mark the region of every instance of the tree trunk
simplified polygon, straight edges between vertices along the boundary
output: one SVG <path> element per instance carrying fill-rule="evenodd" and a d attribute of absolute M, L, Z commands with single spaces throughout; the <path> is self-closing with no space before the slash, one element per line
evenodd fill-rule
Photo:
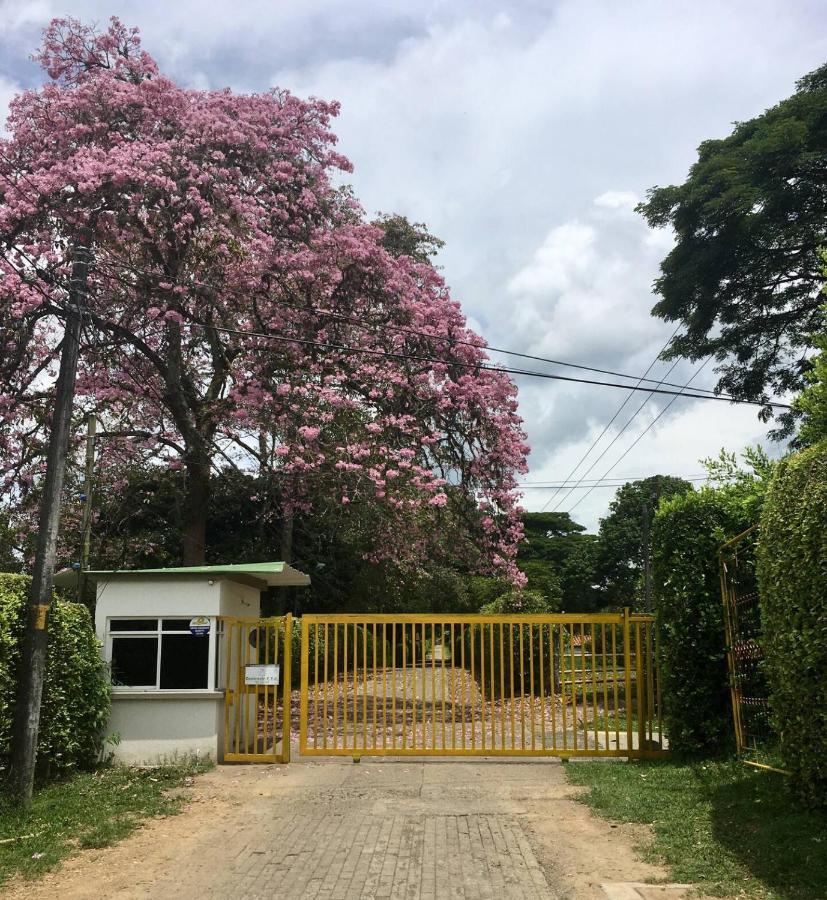
<path fill-rule="evenodd" d="M 285 514 L 283 519 L 281 535 L 280 550 L 280 560 L 288 564 L 292 562 L 294 522 L 293 512 Z"/>
<path fill-rule="evenodd" d="M 83 311 L 86 304 L 89 248 L 78 246 L 75 251 L 68 311 L 66 319 L 54 408 L 50 429 L 45 480 L 39 515 L 38 532 L 32 580 L 28 603 L 26 629 L 19 669 L 18 688 L 12 739 L 11 778 L 12 795 L 21 806 L 28 806 L 32 798 L 48 637 L 48 617 L 53 597 L 53 580 L 57 548 L 61 501 L 66 466 L 77 370 Z"/>
<path fill-rule="evenodd" d="M 206 529 L 210 490 L 210 461 L 207 456 L 189 459 L 186 464 L 186 491 L 182 540 L 182 565 L 187 566 L 203 565 L 205 561 Z"/>

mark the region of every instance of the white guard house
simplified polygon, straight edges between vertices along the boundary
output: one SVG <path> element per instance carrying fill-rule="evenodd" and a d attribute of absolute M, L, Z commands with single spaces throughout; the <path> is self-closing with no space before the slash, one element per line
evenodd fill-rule
<path fill-rule="evenodd" d="M 307 586 L 311 579 L 282 561 L 261 563 L 134 570 L 90 571 L 87 576 L 96 582 L 96 630 L 112 679 L 112 711 L 106 735 L 119 734 L 119 742 L 112 748 L 116 761 L 128 764 L 155 764 L 193 756 L 221 761 L 225 758 L 224 740 L 229 727 L 225 708 L 225 673 L 239 665 L 227 657 L 221 659 L 225 619 L 258 619 L 262 591 L 271 586 Z M 55 578 L 58 585 L 72 584 L 78 575 L 64 571 Z"/>

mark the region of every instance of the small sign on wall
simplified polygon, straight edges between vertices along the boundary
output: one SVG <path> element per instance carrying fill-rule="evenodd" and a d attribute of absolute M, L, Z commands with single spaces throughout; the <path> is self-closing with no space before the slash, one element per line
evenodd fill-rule
<path fill-rule="evenodd" d="M 189 621 L 189 629 L 192 634 L 198 636 L 204 636 L 209 634 L 210 628 L 210 619 L 205 616 L 196 616 Z"/>
<path fill-rule="evenodd" d="M 280 671 L 280 666 L 275 664 L 250 664 L 245 666 L 245 685 L 279 685 Z"/>

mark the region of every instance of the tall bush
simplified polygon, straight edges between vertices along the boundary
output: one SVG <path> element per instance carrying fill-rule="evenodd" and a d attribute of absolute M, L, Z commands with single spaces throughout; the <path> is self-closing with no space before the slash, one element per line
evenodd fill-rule
<path fill-rule="evenodd" d="M 720 590 L 718 550 L 722 542 L 750 525 L 742 519 L 724 490 L 703 489 L 666 500 L 659 506 L 652 529 L 653 571 L 659 632 L 661 683 L 665 725 L 672 751 L 691 756 L 717 754 L 733 747 L 732 716 L 725 651 L 722 599 Z"/>
<path fill-rule="evenodd" d="M 98 758 L 109 711 L 109 686 L 90 614 L 86 607 L 57 599 L 53 605 L 49 618 L 49 638 L 38 742 L 38 766 L 41 770 L 56 773 L 93 764 Z M 0 574 L 0 760 L 9 756 L 30 578 L 20 575 Z"/>
<path fill-rule="evenodd" d="M 766 668 L 770 685 L 772 706 L 780 741 L 781 755 L 792 774 L 793 786 L 802 800 L 811 805 L 827 805 L 827 439 L 779 464 L 762 513 L 758 557 L 758 571 Z"/>

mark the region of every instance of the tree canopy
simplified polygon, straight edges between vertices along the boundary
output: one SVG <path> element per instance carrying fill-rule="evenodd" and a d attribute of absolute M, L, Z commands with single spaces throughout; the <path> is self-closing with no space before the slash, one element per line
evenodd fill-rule
<path fill-rule="evenodd" d="M 184 89 L 163 74 L 132 31 L 115 19 L 103 33 L 71 20 L 55 20 L 48 29 L 39 59 L 51 80 L 11 101 L 8 138 L 0 140 L 0 382 L 0 489 L 20 495 L 36 492 L 73 264 L 87 258 L 85 330 L 78 386 L 79 407 L 97 413 L 102 423 L 100 464 L 116 483 L 118 467 L 136 461 L 182 470 L 186 487 L 182 513 L 184 563 L 203 562 L 210 488 L 215 470 L 256 471 L 278 479 L 280 514 L 356 503 L 375 534 L 370 555 L 415 560 L 446 518 L 463 525 L 464 540 L 456 549 L 488 571 L 520 581 L 514 560 L 521 531 L 514 475 L 525 470 L 526 447 L 517 411 L 516 388 L 507 375 L 488 367 L 483 340 L 468 329 L 458 304 L 428 259 L 436 245 L 424 229 L 392 218 L 370 225 L 348 190 L 334 188 L 330 176 L 351 166 L 335 149 L 331 124 L 338 104 L 298 99 L 282 89 L 251 95 Z"/>
<path fill-rule="evenodd" d="M 610 607 L 637 606 L 636 599 L 640 596 L 644 566 L 643 533 L 643 507 L 648 505 L 652 519 L 661 500 L 692 491 L 692 483 L 673 476 L 658 475 L 626 483 L 616 493 L 609 507 L 609 514 L 599 522 L 597 576 L 600 587 L 603 604 Z"/>
<path fill-rule="evenodd" d="M 653 188 L 638 209 L 653 227 L 672 226 L 677 244 L 664 259 L 654 288 L 661 297 L 652 314 L 683 325 L 683 331 L 673 339 L 666 355 L 698 360 L 713 354 L 719 362 L 717 388 L 739 398 L 759 400 L 802 387 L 811 335 L 823 329 L 820 291 L 825 280 L 818 252 L 825 244 L 827 232 L 827 64 L 798 81 L 795 94 L 755 118 L 738 124 L 726 139 L 704 141 L 684 184 Z M 792 419 L 785 413 L 780 432 L 792 429 Z M 772 410 L 764 406 L 762 416 L 768 419 Z"/>

